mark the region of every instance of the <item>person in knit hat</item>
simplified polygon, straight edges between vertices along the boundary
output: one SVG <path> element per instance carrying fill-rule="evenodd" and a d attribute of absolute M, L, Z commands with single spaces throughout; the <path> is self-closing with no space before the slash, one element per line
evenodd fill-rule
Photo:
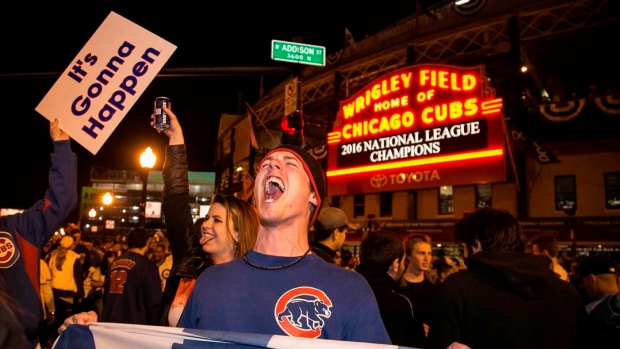
<path fill-rule="evenodd" d="M 311 251 L 308 239 L 308 230 L 318 216 L 326 196 L 326 183 L 323 171 L 317 160 L 301 147 L 288 144 L 276 147 L 263 158 L 255 181 L 254 198 L 261 222 L 255 246 L 240 259 L 214 266 L 204 271 L 199 278 L 178 323 L 179 327 L 255 333 L 379 343 L 391 343 L 382 321 L 372 289 L 360 274 L 351 272 L 336 265 L 327 263 Z"/>

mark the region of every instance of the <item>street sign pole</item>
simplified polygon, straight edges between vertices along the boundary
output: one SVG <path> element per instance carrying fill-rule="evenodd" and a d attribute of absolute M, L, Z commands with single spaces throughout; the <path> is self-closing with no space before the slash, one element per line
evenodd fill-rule
<path fill-rule="evenodd" d="M 283 119 L 283 143 L 296 144 L 303 147 L 304 142 L 303 130 L 304 124 L 301 97 L 300 73 L 296 77 L 288 83 L 285 89 L 284 100 L 285 107 Z M 278 61 L 319 66 L 325 66 L 326 58 L 326 54 L 325 47 L 285 41 L 276 40 L 272 40 L 271 51 L 271 58 Z"/>
<path fill-rule="evenodd" d="M 282 129 L 283 133 L 282 142 L 284 144 L 294 144 L 302 146 L 304 141 L 303 130 L 304 124 L 301 99 L 301 83 L 299 77 L 295 77 L 286 84 L 284 91 L 284 114 L 282 124 Z"/>

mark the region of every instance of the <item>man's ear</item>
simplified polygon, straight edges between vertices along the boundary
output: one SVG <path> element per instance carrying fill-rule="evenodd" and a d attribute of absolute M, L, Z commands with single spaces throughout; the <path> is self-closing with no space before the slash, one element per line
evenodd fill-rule
<path fill-rule="evenodd" d="M 398 275 L 400 264 L 400 259 L 395 259 L 390 265 L 388 269 L 387 273 L 390 277 L 394 278 Z"/>
<path fill-rule="evenodd" d="M 399 259 L 395 259 L 390 266 L 390 269 L 393 273 L 395 275 L 397 274 L 400 268 L 401 260 Z"/>
<path fill-rule="evenodd" d="M 477 239 L 476 239 L 471 247 L 472 254 L 482 251 L 482 247 L 480 241 Z"/>
<path fill-rule="evenodd" d="M 311 192 L 309 198 L 309 202 L 312 203 L 316 208 L 318 205 L 318 199 L 316 198 L 316 194 L 313 192 Z"/>

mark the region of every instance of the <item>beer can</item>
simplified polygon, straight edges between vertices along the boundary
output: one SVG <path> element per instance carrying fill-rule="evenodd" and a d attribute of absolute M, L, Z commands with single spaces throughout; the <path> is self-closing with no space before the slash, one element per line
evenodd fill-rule
<path fill-rule="evenodd" d="M 169 97 L 156 97 L 154 104 L 154 128 L 160 131 L 167 130 L 170 126 L 170 121 L 169 117 L 162 107 L 165 106 L 171 109 L 171 103 Z"/>

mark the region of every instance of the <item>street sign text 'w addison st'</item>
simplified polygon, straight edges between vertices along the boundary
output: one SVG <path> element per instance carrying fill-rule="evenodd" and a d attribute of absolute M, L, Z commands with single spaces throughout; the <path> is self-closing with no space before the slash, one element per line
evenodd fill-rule
<path fill-rule="evenodd" d="M 271 59 L 281 61 L 320 66 L 325 66 L 326 56 L 325 47 L 321 46 L 311 45 L 293 42 L 282 41 L 276 40 L 272 40 L 271 51 Z"/>

